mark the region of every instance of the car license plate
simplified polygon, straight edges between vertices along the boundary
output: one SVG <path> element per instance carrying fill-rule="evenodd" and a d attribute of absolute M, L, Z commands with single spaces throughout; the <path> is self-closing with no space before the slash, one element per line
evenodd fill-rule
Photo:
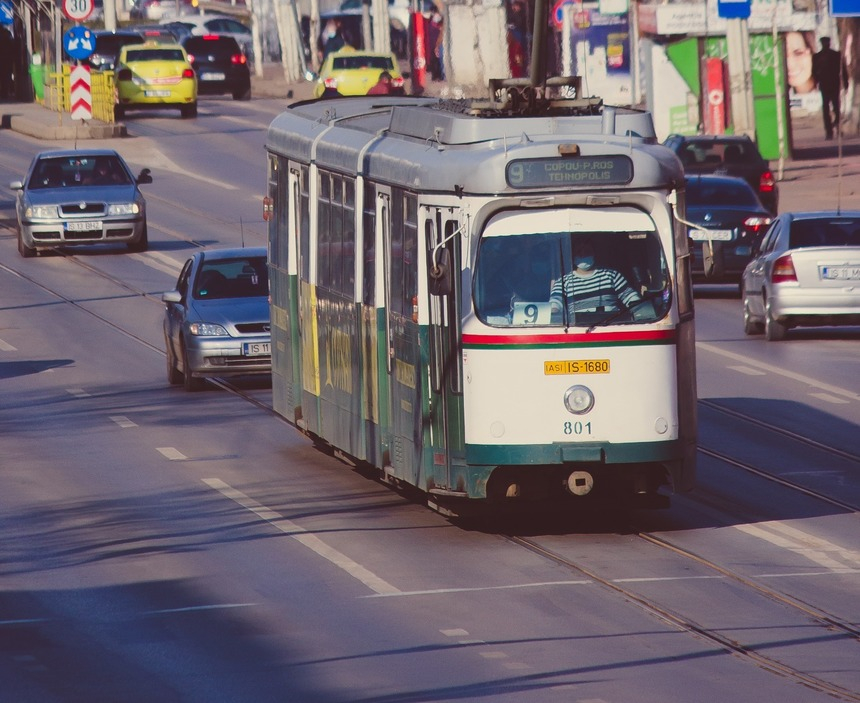
<path fill-rule="evenodd" d="M 74 232 L 99 231 L 104 227 L 101 221 L 86 221 L 84 222 L 66 222 L 66 230 Z"/>
<path fill-rule="evenodd" d="M 262 356 L 271 354 L 271 348 L 270 343 L 243 343 L 243 355 L 248 356 Z"/>
<path fill-rule="evenodd" d="M 218 72 L 204 72 L 200 74 L 200 80 L 205 80 L 216 81 L 225 80 L 226 77 L 224 73 Z"/>
<path fill-rule="evenodd" d="M 709 240 L 718 241 L 732 241 L 734 234 L 733 230 L 707 230 L 689 229 L 689 237 L 695 241 L 705 241 Z"/>
<path fill-rule="evenodd" d="M 544 361 L 544 375 L 550 375 L 598 374 L 610 373 L 610 361 L 607 359 L 596 359 L 592 360 L 580 360 Z"/>
<path fill-rule="evenodd" d="M 147 97 L 171 97 L 171 91 L 167 90 L 146 90 L 143 94 Z"/>
<path fill-rule="evenodd" d="M 860 280 L 860 266 L 821 266 L 821 278 L 825 280 Z"/>

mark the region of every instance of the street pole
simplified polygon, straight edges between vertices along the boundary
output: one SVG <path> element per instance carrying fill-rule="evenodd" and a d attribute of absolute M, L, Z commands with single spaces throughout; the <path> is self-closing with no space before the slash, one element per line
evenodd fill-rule
<path fill-rule="evenodd" d="M 731 99 L 731 108 L 732 122 L 735 134 L 746 135 L 755 140 L 755 121 L 751 71 L 751 60 L 749 50 L 749 42 L 748 23 L 746 18 L 732 18 L 727 20 L 727 28 L 726 32 L 728 53 L 729 83 Z"/>

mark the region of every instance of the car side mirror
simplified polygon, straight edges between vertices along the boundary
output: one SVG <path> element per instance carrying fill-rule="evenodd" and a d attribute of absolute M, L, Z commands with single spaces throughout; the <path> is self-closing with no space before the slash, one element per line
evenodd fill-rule
<path fill-rule="evenodd" d="M 444 248 L 439 250 L 437 255 L 438 259 L 435 264 L 431 262 L 428 274 L 428 284 L 430 295 L 440 296 L 449 295 L 452 290 L 452 280 L 450 251 Z"/>
<path fill-rule="evenodd" d="M 15 190 L 22 190 L 23 188 L 23 182 L 20 180 L 14 180 L 16 181 L 12 181 L 9 185 L 10 189 Z"/>
<path fill-rule="evenodd" d="M 162 301 L 166 303 L 180 303 L 182 299 L 182 294 L 177 290 L 171 290 L 173 291 L 164 292 L 162 295 Z"/>
<path fill-rule="evenodd" d="M 141 171 L 136 180 L 137 184 L 151 184 L 153 181 L 150 169 L 144 167 Z"/>

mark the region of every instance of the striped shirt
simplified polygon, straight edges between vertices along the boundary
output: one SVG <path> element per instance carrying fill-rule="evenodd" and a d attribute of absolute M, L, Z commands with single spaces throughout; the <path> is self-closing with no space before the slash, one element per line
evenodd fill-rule
<path fill-rule="evenodd" d="M 561 310 L 566 297 L 569 313 L 603 311 L 613 312 L 619 310 L 619 300 L 626 307 L 641 299 L 640 295 L 631 287 L 623 275 L 613 269 L 598 268 L 594 270 L 593 274 L 584 276 L 572 271 L 564 275 L 564 294 L 562 290 L 561 278 L 552 283 L 550 300 L 554 309 Z"/>

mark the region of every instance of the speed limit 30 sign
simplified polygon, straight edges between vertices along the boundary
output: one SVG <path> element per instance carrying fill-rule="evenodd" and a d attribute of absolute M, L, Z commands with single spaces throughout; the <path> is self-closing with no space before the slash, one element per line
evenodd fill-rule
<path fill-rule="evenodd" d="M 85 21 L 92 13 L 94 9 L 94 0 L 63 0 L 62 7 L 64 14 L 71 20 L 79 22 Z"/>

